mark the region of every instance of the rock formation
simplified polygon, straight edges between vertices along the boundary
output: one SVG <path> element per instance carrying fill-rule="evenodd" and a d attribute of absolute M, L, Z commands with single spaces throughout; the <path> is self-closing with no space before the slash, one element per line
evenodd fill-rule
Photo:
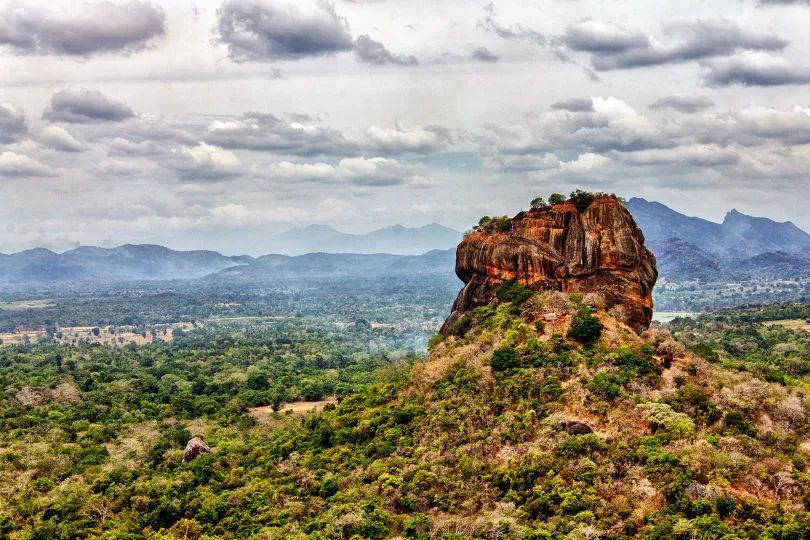
<path fill-rule="evenodd" d="M 520 213 L 512 219 L 511 228 L 504 232 L 479 230 L 468 235 L 457 248 L 456 274 L 465 283 L 442 330 L 446 334 L 450 333 L 453 323 L 475 307 L 488 304 L 503 283 L 513 280 L 535 291 L 551 289 L 567 293 L 601 293 L 605 300 L 605 307 L 619 320 L 639 332 L 649 327 L 652 316 L 652 291 L 658 275 L 654 256 L 644 245 L 644 236 L 630 214 L 618 200 L 611 196 L 598 196 L 584 209 L 579 209 L 570 202 Z"/>
<path fill-rule="evenodd" d="M 195 460 L 201 453 L 213 453 L 212 449 L 205 444 L 199 437 L 194 437 L 188 442 L 183 455 L 183 462 L 189 462 Z"/>

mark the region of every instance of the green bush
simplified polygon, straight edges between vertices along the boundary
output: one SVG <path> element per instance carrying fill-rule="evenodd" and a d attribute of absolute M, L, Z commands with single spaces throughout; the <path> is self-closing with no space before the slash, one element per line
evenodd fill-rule
<path fill-rule="evenodd" d="M 463 337 L 468 331 L 472 324 L 472 317 L 465 316 L 453 322 L 453 333 L 459 337 Z"/>
<path fill-rule="evenodd" d="M 543 197 L 536 197 L 536 198 L 532 200 L 530 204 L 532 208 L 546 208 L 548 205 Z"/>
<path fill-rule="evenodd" d="M 437 345 L 443 341 L 444 337 L 441 333 L 437 333 L 429 339 L 428 344 L 428 350 L 431 350 Z"/>
<path fill-rule="evenodd" d="M 621 393 L 622 385 L 622 380 L 616 373 L 602 372 L 596 375 L 591 381 L 587 382 L 585 386 L 590 390 L 603 396 L 606 400 L 613 401 Z"/>
<path fill-rule="evenodd" d="M 338 491 L 338 484 L 336 478 L 331 478 L 324 481 L 321 485 L 319 489 L 318 493 L 322 498 L 326 499 L 331 497 L 335 495 Z"/>
<path fill-rule="evenodd" d="M 594 344 L 601 336 L 601 325 L 599 319 L 591 314 L 589 308 L 583 308 L 572 318 L 571 327 L 569 332 L 569 336 L 586 345 Z"/>
<path fill-rule="evenodd" d="M 490 364 L 491 368 L 496 372 L 500 372 L 517 367 L 519 364 L 519 360 L 517 352 L 515 348 L 510 346 L 506 346 L 495 350 L 491 359 Z"/>
<path fill-rule="evenodd" d="M 566 197 L 563 195 L 558 193 L 554 193 L 550 195 L 549 199 L 549 203 L 552 205 L 562 204 L 566 202 Z"/>
<path fill-rule="evenodd" d="M 662 430 L 675 439 L 690 437 L 694 435 L 695 431 L 695 423 L 687 414 L 675 412 L 668 404 L 654 402 L 640 405 L 647 413 L 649 422 L 655 431 Z"/>
<path fill-rule="evenodd" d="M 576 190 L 570 194 L 570 200 L 576 207 L 580 211 L 584 211 L 590 206 L 594 199 L 596 195 L 590 192 L 580 190 Z"/>
<path fill-rule="evenodd" d="M 726 414 L 724 421 L 725 427 L 729 430 L 738 432 L 752 437 L 756 437 L 756 430 L 754 425 L 743 417 L 743 415 L 735 411 L 731 411 Z"/>
<path fill-rule="evenodd" d="M 534 294 L 531 290 L 518 283 L 514 280 L 510 280 L 501 285 L 495 295 L 500 299 L 504 301 L 510 302 L 515 305 L 521 306 Z"/>

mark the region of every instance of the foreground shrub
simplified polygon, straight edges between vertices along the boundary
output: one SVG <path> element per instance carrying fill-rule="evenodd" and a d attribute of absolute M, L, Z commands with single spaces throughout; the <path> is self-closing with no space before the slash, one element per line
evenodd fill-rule
<path fill-rule="evenodd" d="M 572 319 L 569 336 L 586 345 L 594 344 L 601 336 L 601 325 L 599 319 L 591 314 L 590 308 L 582 308 Z"/>
<path fill-rule="evenodd" d="M 516 349 L 510 346 L 506 346 L 495 350 L 490 363 L 491 368 L 496 372 L 500 372 L 517 367 L 519 363 L 518 355 Z"/>

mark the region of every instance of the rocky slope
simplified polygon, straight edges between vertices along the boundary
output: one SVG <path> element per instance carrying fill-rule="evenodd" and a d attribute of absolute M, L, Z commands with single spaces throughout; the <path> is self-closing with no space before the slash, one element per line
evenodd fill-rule
<path fill-rule="evenodd" d="M 467 236 L 457 248 L 456 273 L 465 285 L 454 304 L 451 315 L 442 331 L 447 334 L 454 323 L 477 306 L 488 304 L 494 297 L 499 287 L 512 279 L 535 291 L 552 289 L 567 293 L 596 293 L 602 296 L 601 302 L 617 319 L 640 332 L 649 326 L 652 315 L 652 291 L 657 278 L 655 257 L 644 245 L 644 236 L 630 214 L 618 200 L 609 196 L 598 196 L 584 209 L 579 209 L 570 202 L 520 213 L 511 220 L 511 225 L 489 231 L 481 229 Z"/>

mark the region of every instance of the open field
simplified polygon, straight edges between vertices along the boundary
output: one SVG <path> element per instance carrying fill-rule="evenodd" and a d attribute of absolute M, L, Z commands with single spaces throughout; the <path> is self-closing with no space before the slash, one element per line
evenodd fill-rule
<path fill-rule="evenodd" d="M 67 343 L 82 341 L 92 343 L 106 344 L 110 343 L 142 345 L 156 340 L 171 341 L 175 330 L 180 329 L 186 331 L 192 328 L 192 323 L 176 323 L 169 325 L 157 325 L 154 337 L 150 331 L 137 331 L 132 327 L 99 327 L 97 336 L 93 331 L 95 327 L 84 326 L 80 327 L 59 327 L 53 338 L 58 342 Z M 26 343 L 26 341 L 35 342 L 47 332 L 43 330 L 33 330 L 7 333 L 0 333 L 1 346 Z"/>
<path fill-rule="evenodd" d="M 779 325 L 791 330 L 802 330 L 810 332 L 810 322 L 800 319 L 788 319 L 784 320 L 770 321 L 763 323 L 767 326 Z"/>
<path fill-rule="evenodd" d="M 18 311 L 32 309 L 40 309 L 53 307 L 57 305 L 49 300 L 23 300 L 25 301 L 7 302 L 0 302 L 0 310 L 11 311 Z"/>
<path fill-rule="evenodd" d="M 299 415 L 322 411 L 325 406 L 331 404 L 337 404 L 337 400 L 333 395 L 321 401 L 300 401 L 284 404 L 277 413 L 282 414 L 288 413 L 292 414 Z M 269 421 L 274 414 L 272 406 L 265 406 L 252 408 L 248 410 L 249 414 L 258 421 L 263 422 Z"/>

